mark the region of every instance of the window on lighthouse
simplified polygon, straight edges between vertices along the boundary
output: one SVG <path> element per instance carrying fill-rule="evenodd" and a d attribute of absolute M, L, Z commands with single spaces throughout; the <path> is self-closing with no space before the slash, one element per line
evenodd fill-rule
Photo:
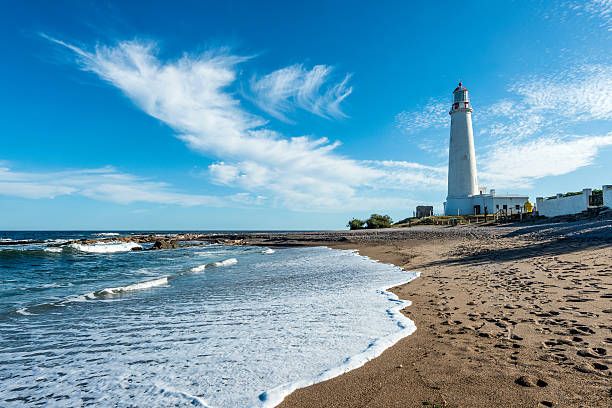
<path fill-rule="evenodd" d="M 462 102 L 466 100 L 466 93 L 462 91 L 458 91 L 460 92 L 455 93 L 454 102 Z"/>

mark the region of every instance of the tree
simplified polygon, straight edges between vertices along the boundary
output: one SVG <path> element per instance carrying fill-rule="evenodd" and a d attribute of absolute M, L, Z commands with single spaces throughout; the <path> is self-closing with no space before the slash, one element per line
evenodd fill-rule
<path fill-rule="evenodd" d="M 350 220 L 347 225 L 350 229 L 351 230 L 363 229 L 365 225 L 366 222 L 365 221 L 354 218 Z"/>
<path fill-rule="evenodd" d="M 386 215 L 372 214 L 366 222 L 366 228 L 370 229 L 387 228 L 391 227 L 393 222 L 390 216 Z"/>

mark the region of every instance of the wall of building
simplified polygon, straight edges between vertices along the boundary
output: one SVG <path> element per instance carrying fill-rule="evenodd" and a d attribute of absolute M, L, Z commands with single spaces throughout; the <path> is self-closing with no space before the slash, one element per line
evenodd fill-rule
<path fill-rule="evenodd" d="M 603 187 L 602 185 L 603 195 L 603 205 L 607 207 L 612 208 L 612 185 L 604 185 Z"/>
<path fill-rule="evenodd" d="M 483 194 L 461 199 L 454 199 L 448 198 L 445 207 L 445 215 L 474 215 L 475 211 L 474 206 L 480 206 L 480 214 L 484 214 L 486 209 L 487 214 L 493 214 L 504 209 L 504 204 L 507 208 L 507 215 L 516 214 L 520 212 L 525 212 L 523 208 L 526 201 L 528 201 L 528 196 L 496 196 L 488 194 Z M 517 210 L 516 206 L 520 207 Z"/>
<path fill-rule="evenodd" d="M 515 214 L 520 212 L 524 212 L 523 208 L 526 201 L 528 201 L 528 196 L 518 197 L 499 197 L 497 196 L 493 198 L 492 206 L 493 212 L 497 212 L 500 210 L 504 210 L 504 206 L 506 206 L 507 214 Z"/>
<path fill-rule="evenodd" d="M 489 194 L 484 195 L 477 195 L 472 197 L 472 215 L 474 212 L 473 206 L 478 205 L 480 206 L 480 214 L 484 214 L 486 209 L 487 214 L 493 214 L 504 209 L 504 204 L 507 208 L 507 214 L 515 214 L 519 212 L 524 212 L 523 208 L 526 201 L 528 201 L 528 196 L 497 196 Z M 516 208 L 517 204 L 519 208 Z"/>
<path fill-rule="evenodd" d="M 417 205 L 415 214 L 417 218 L 428 217 L 433 215 L 433 206 L 418 206 Z"/>
<path fill-rule="evenodd" d="M 449 215 L 453 216 L 460 215 L 469 215 L 473 214 L 473 201 L 471 197 L 467 197 L 465 198 L 447 198 L 445 205 L 445 215 Z"/>
<path fill-rule="evenodd" d="M 556 198 L 546 199 L 539 197 L 537 198 L 536 203 L 537 210 L 540 216 L 553 217 L 563 215 L 577 214 L 588 209 L 589 203 L 589 197 L 591 194 L 591 189 L 584 189 L 581 194 L 567 197 L 560 197 L 559 194 Z"/>

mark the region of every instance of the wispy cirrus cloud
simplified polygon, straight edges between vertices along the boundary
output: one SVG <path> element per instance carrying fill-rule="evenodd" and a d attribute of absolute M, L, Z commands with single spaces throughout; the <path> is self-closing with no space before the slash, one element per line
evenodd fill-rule
<path fill-rule="evenodd" d="M 596 65 L 581 65 L 545 76 L 537 76 L 521 81 L 510 87 L 509 91 L 517 93 L 521 98 L 522 108 L 534 112 L 538 112 L 562 117 L 569 121 L 580 122 L 603 119 L 608 120 L 612 119 L 612 66 L 598 64 Z"/>
<path fill-rule="evenodd" d="M 499 188 L 516 187 L 529 188 L 535 179 L 552 176 L 558 176 L 566 174 L 592 164 L 601 149 L 612 145 L 612 133 L 605 135 L 586 136 L 540 137 L 523 144 L 501 143 L 490 150 L 480 166 L 482 171 L 479 175 L 481 181 Z"/>
<path fill-rule="evenodd" d="M 612 0 L 584 0 L 570 3 L 569 7 L 574 10 L 588 13 L 591 17 L 599 19 L 601 21 L 600 26 L 608 31 L 612 31 Z"/>
<path fill-rule="evenodd" d="M 274 205 L 303 210 L 317 209 L 322 210 L 357 208 L 367 208 L 374 203 L 384 204 L 385 208 L 414 202 L 402 197 L 404 187 L 423 177 L 425 169 L 403 168 L 390 169 L 385 164 L 352 160 L 336 153 L 339 142 L 331 142 L 326 138 L 314 138 L 303 136 L 287 137 L 269 128 L 266 120 L 259 115 L 248 112 L 237 95 L 237 66 L 247 60 L 223 50 L 217 50 L 195 55 L 185 55 L 175 60 L 163 61 L 158 58 L 155 44 L 136 41 L 121 42 L 114 46 L 97 45 L 91 52 L 58 39 L 46 38 L 74 52 L 82 69 L 93 73 L 120 90 L 147 114 L 160 120 L 175 130 L 177 137 L 186 143 L 188 147 L 219 161 L 209 166 L 209 176 L 213 182 L 265 197 Z M 257 100 L 271 112 L 285 113 L 289 102 L 316 114 L 333 116 L 340 114 L 339 105 L 351 92 L 347 78 L 320 93 L 330 69 L 322 65 L 307 71 L 300 66 L 292 66 L 281 72 L 277 71 L 254 82 L 287 83 L 268 95 L 262 85 Z M 376 196 L 371 195 L 372 187 L 389 178 L 397 181 L 384 192 L 377 191 Z M 399 178 L 396 171 L 401 171 L 403 175 Z"/>
<path fill-rule="evenodd" d="M 347 116 L 341 110 L 340 105 L 352 92 L 352 87 L 348 85 L 351 75 L 347 74 L 338 82 L 328 84 L 333 68 L 325 65 L 317 65 L 310 69 L 306 69 L 303 65 L 295 64 L 272 72 L 261 77 L 253 77 L 250 82 L 250 91 L 252 95 L 252 99 L 259 108 L 278 119 L 288 122 L 287 113 L 291 112 L 297 108 L 305 110 L 319 116 L 327 118 L 338 118 Z"/>
<path fill-rule="evenodd" d="M 244 204 L 257 204 L 264 200 L 260 197 L 238 194 L 221 197 L 177 192 L 167 183 L 154 181 L 146 178 L 120 172 L 112 167 L 107 167 L 88 169 L 76 169 L 45 172 L 17 171 L 5 166 L 0 168 L 0 195 L 34 199 L 51 199 L 63 196 L 81 196 L 97 200 L 121 204 L 142 203 L 167 204 L 186 206 L 225 206 L 229 203 L 238 206 Z"/>
<path fill-rule="evenodd" d="M 414 134 L 426 129 L 440 129 L 449 127 L 449 120 L 448 113 L 450 106 L 447 98 L 438 98 L 436 99 L 430 99 L 421 109 L 407 111 L 403 111 L 396 115 L 395 120 L 395 126 L 407 134 Z"/>

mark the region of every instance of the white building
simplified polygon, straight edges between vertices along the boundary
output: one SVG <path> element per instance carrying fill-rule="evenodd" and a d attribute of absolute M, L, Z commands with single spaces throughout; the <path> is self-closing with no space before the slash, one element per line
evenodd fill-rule
<path fill-rule="evenodd" d="M 487 193 L 485 188 L 478 189 L 477 172 L 472 123 L 472 109 L 469 98 L 468 90 L 460 83 L 453 93 L 453 103 L 450 111 L 451 121 L 449 152 L 448 187 L 448 194 L 444 206 L 446 215 L 494 214 L 501 211 L 507 214 L 522 212 L 524 204 L 528 200 L 528 196 L 520 195 L 496 195 L 494 189 Z"/>
<path fill-rule="evenodd" d="M 536 198 L 537 209 L 539 215 L 549 217 L 577 214 L 590 209 L 604 206 L 612 209 L 612 185 L 604 185 L 600 191 L 585 188 L 580 192 L 575 192 L 563 194 L 560 193 L 555 196 L 546 198 L 540 197 Z"/>

